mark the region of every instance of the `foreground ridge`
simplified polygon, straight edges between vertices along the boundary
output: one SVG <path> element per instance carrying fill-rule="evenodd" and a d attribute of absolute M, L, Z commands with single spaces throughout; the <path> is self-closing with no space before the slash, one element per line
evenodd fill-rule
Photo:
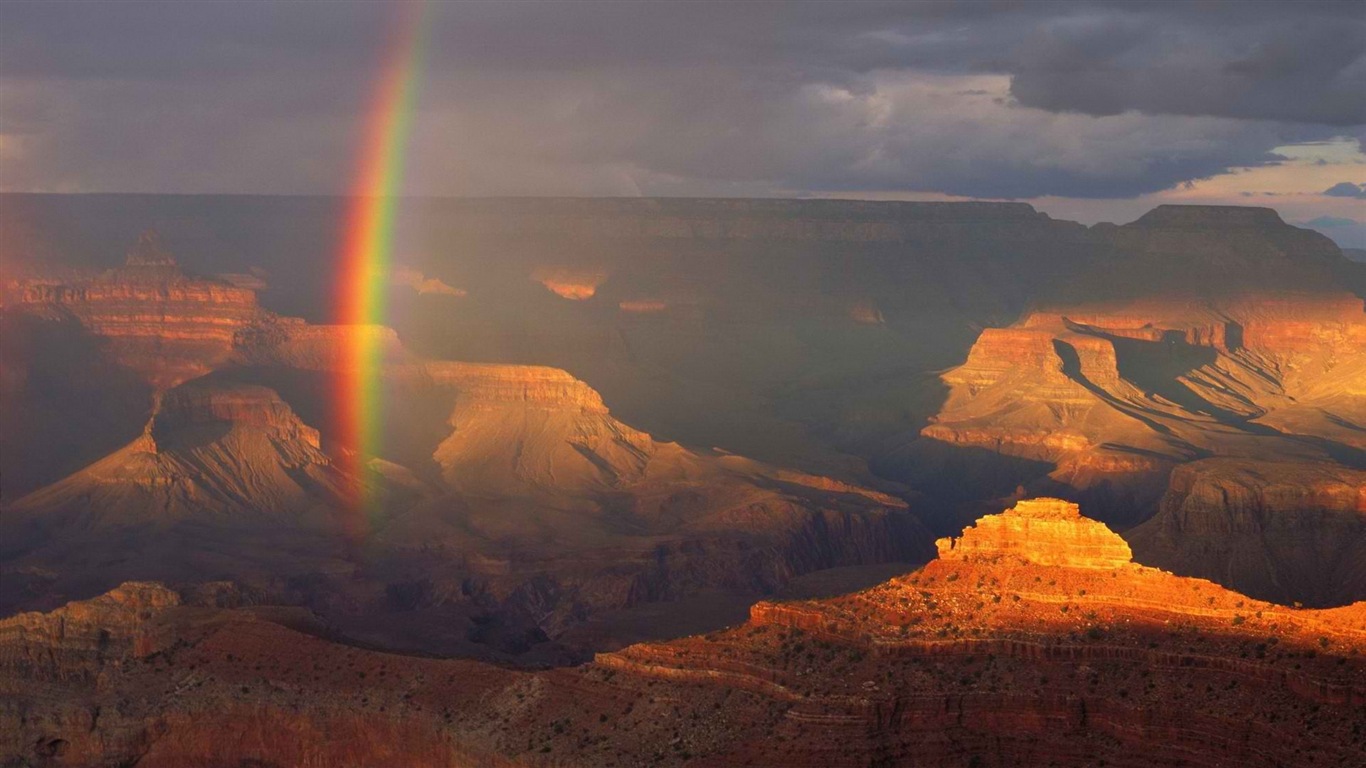
<path fill-rule="evenodd" d="M 983 518 L 956 539 L 940 541 L 940 557 L 924 568 L 862 592 L 827 600 L 757 603 L 742 626 L 673 642 L 633 645 L 581 667 L 527 673 L 468 661 L 397 656 L 345 645 L 305 610 L 253 606 L 228 584 L 178 596 L 153 584 L 129 584 L 105 597 L 0 622 L 0 686 L 11 703 L 0 712 L 0 755 L 57 765 L 80 765 L 140 757 L 139 766 L 215 765 L 225 758 L 286 764 L 449 765 L 982 765 L 1346 765 L 1366 760 L 1366 604 L 1306 611 L 1253 600 L 1203 580 L 1184 578 L 1131 562 L 1119 537 L 1066 502 L 1039 498 Z"/>

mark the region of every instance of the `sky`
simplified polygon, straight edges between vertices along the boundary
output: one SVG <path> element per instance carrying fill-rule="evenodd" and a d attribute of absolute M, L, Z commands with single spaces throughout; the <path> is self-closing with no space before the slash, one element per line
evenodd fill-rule
<path fill-rule="evenodd" d="M 1271 205 L 1290 222 L 1308 222 L 1348 246 L 1366 246 L 1366 2 L 1340 2 L 910 2 L 431 2 L 425 15 L 426 48 L 403 195 L 765 196 L 929 200 L 1022 199 L 1057 217 L 1125 222 L 1164 202 Z M 386 2 L 25 2 L 0 2 L 0 189 L 8 191 L 341 194 L 351 188 L 368 104 L 399 9 Z"/>

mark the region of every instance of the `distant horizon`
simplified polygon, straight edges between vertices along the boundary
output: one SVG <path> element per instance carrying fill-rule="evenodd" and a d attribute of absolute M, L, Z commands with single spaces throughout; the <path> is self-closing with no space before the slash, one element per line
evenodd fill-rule
<path fill-rule="evenodd" d="M 1262 209 L 1274 211 L 1286 224 L 1316 231 L 1334 241 L 1341 249 L 1366 250 L 1366 222 L 1344 217 L 1323 216 L 1308 220 L 1292 218 L 1274 204 L 1182 202 L 1155 202 L 1128 218 L 1099 218 L 1065 215 L 1036 200 L 1012 199 L 905 199 L 881 197 L 726 195 L 549 195 L 523 194 L 495 195 L 440 195 L 407 194 L 396 196 L 399 201 L 502 200 L 761 200 L 767 201 L 958 205 L 963 204 L 1000 204 L 1025 205 L 1056 220 L 1074 222 L 1090 227 L 1099 224 L 1126 225 L 1161 207 L 1186 207 Z M 362 196 L 338 193 L 181 192 L 107 191 L 62 192 L 58 191 L 11 191 L 0 191 L 0 196 L 101 197 L 194 197 L 275 198 L 345 200 Z"/>
<path fill-rule="evenodd" d="M 1366 18 L 1354 3 L 1301 1 L 1236 4 L 1131 3 L 766 3 L 754 5 L 578 3 L 343 3 L 326 8 L 288 3 L 184 4 L 127 1 L 116 5 L 12 2 L 0 5 L 0 82 L 7 104 L 0 132 L 0 189 L 18 192 L 133 192 L 333 195 L 353 190 L 380 116 L 402 129 L 385 151 L 393 190 L 412 197 L 697 197 L 1024 201 L 1056 217 L 1085 223 L 1130 221 L 1159 204 L 1270 204 L 1288 221 L 1352 220 L 1318 228 L 1341 243 L 1366 246 L 1366 99 Z M 396 102 L 380 86 L 399 73 L 409 87 Z M 408 51 L 401 32 L 423 43 Z"/>

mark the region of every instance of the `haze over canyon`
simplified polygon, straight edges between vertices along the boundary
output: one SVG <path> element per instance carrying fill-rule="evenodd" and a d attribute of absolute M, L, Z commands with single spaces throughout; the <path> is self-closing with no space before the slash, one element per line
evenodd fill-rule
<path fill-rule="evenodd" d="M 1172 764 L 1215 764 L 1233 754 L 1273 764 L 1361 757 L 1360 611 L 1366 580 L 1366 271 L 1321 235 L 1285 224 L 1271 209 L 1164 206 L 1124 226 L 1060 222 L 1021 204 L 723 200 L 411 200 L 398 215 L 414 238 L 392 269 L 393 326 L 363 329 L 378 350 L 385 411 L 381 454 L 347 461 L 333 402 L 355 328 L 328 324 L 317 282 L 343 202 L 317 197 L 5 196 L 3 483 L 0 598 L 5 614 L 6 750 L 42 764 L 77 765 L 143 755 L 147 765 L 211 764 L 221 736 L 267 764 L 690 763 L 1029 764 L 1043 758 L 1125 764 L 1129 739 L 1164 741 Z M 1224 691 L 1171 720 L 1134 722 L 1137 710 L 1195 684 Z M 1278 732 L 1241 731 L 1213 747 L 1204 732 L 1256 706 L 1277 707 Z M 359 483 L 378 504 L 359 520 L 347 492 Z M 751 603 L 764 598 L 826 598 L 871 586 L 828 603 Z M 1288 677 L 1267 659 L 1299 658 L 1316 659 Z M 1318 719 L 1284 724 L 1311 701 Z M 850 742 L 838 729 L 881 734 Z"/>
<path fill-rule="evenodd" d="M 1366 765 L 1366 7 L 1361 0 L 818 1 L 220 2 L 0 2 L 0 768 L 1304 768 Z"/>

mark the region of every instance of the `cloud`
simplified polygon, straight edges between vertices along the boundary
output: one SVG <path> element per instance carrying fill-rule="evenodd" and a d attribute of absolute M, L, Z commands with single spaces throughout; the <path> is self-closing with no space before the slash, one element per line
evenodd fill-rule
<path fill-rule="evenodd" d="M 1006 67 L 1013 73 L 1012 92 L 1022 103 L 1043 108 L 1106 115 L 1135 109 L 1150 114 L 1203 115 L 1309 123 L 1348 127 L 1366 123 L 1366 17 L 1351 3 L 1304 3 L 1301 12 L 1291 12 L 1289 5 L 1262 3 L 1242 5 L 1162 3 L 1148 6 L 1122 5 L 1105 10 L 1094 8 L 1050 18 L 1007 54 Z"/>
<path fill-rule="evenodd" d="M 1358 184 L 1350 182 L 1341 182 L 1325 190 L 1322 194 L 1334 197 L 1343 197 L 1361 199 L 1366 199 L 1366 184 Z"/>
<path fill-rule="evenodd" d="M 1166 189 L 1233 169 L 1282 163 L 1271 149 L 1289 143 L 1363 134 L 1366 22 L 1345 3 L 1180 4 L 932 2 L 713 6 L 605 3 L 433 3 L 424 81 L 414 124 L 408 192 L 429 194 L 782 194 L 814 191 L 907 190 L 984 197 L 1124 197 Z M 300 3 L 120 3 L 0 4 L 0 181 L 7 189 L 323 193 L 345 192 L 388 23 L 385 3 L 346 3 L 327 9 Z"/>

